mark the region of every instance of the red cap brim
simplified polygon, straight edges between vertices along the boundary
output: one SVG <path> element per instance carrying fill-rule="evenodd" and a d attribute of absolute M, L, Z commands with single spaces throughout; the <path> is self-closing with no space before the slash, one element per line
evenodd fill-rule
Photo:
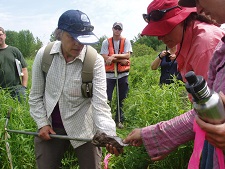
<path fill-rule="evenodd" d="M 176 26 L 187 18 L 192 12 L 196 12 L 196 8 L 183 8 L 181 12 L 178 14 L 172 17 L 167 19 L 154 22 L 155 21 L 150 21 L 146 27 L 143 30 L 141 34 L 143 37 L 143 35 L 152 36 L 163 36 L 167 34 L 173 30 Z"/>

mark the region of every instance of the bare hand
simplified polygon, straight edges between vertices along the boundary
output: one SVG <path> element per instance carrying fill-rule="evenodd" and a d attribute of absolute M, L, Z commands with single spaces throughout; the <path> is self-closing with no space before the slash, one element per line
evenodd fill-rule
<path fill-rule="evenodd" d="M 38 136 L 44 140 L 50 140 L 51 138 L 49 134 L 56 134 L 53 130 L 49 125 L 42 127 L 39 131 L 39 132 Z"/>
<path fill-rule="evenodd" d="M 166 56 L 167 52 L 168 51 L 164 50 L 160 53 L 160 57 L 162 58 Z"/>
<path fill-rule="evenodd" d="M 112 56 L 108 57 L 108 58 L 105 62 L 106 65 L 111 65 L 112 62 L 114 58 L 113 54 Z"/>
<path fill-rule="evenodd" d="M 225 108 L 225 96 L 223 92 L 219 92 L 220 97 L 222 100 Z"/>
<path fill-rule="evenodd" d="M 129 65 L 129 60 L 127 59 L 120 59 L 119 61 L 121 65 L 125 66 Z"/>
<path fill-rule="evenodd" d="M 176 55 L 175 54 L 171 54 L 170 56 L 170 60 L 175 60 L 176 59 Z"/>
<path fill-rule="evenodd" d="M 160 156 L 154 157 L 151 158 L 152 161 L 157 161 L 162 160 L 167 157 L 169 153 L 165 154 Z"/>
<path fill-rule="evenodd" d="M 141 146 L 143 144 L 141 136 L 141 129 L 135 129 L 130 133 L 129 133 L 127 137 L 122 141 L 127 144 L 128 144 L 128 143 L 133 146 Z"/>
<path fill-rule="evenodd" d="M 106 143 L 106 148 L 108 152 L 115 155 L 116 156 L 118 156 L 123 153 L 123 149 L 116 149 L 118 148 L 111 146 L 113 145 L 107 144 Z"/>

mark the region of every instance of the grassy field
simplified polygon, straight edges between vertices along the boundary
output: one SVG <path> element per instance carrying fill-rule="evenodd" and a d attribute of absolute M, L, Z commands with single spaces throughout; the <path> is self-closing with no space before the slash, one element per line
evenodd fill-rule
<path fill-rule="evenodd" d="M 160 88 L 158 85 L 160 72 L 150 70 L 150 64 L 157 54 L 152 52 L 151 56 L 133 57 L 131 60 L 131 67 L 129 79 L 129 94 L 127 98 L 124 102 L 124 109 L 126 120 L 124 129 L 118 129 L 117 133 L 120 137 L 125 138 L 129 132 L 136 128 L 144 127 L 161 121 L 170 119 L 185 112 L 191 108 L 191 106 L 187 98 L 187 94 L 183 84 L 179 82 Z M 8 94 L 1 90 L 0 91 L 0 108 L 1 112 L 0 125 L 1 125 L 0 132 L 0 168 L 5 169 L 10 169 L 10 164 L 7 156 L 6 145 L 5 147 L 7 141 L 11 148 L 12 162 L 15 169 L 35 169 L 35 160 L 34 153 L 33 136 L 19 134 L 9 133 L 11 138 L 7 140 L 5 138 L 4 126 L 6 121 L 6 113 L 12 108 L 10 121 L 8 127 L 10 129 L 32 131 L 36 131 L 36 126 L 29 113 L 29 106 L 27 102 L 22 104 L 10 98 Z M 164 160 L 156 162 L 152 162 L 146 152 L 144 147 L 124 147 L 124 153 L 118 157 L 112 155 L 109 160 L 109 169 L 179 169 L 183 169 L 187 168 L 188 161 L 191 155 L 193 143 L 191 142 L 179 147 L 166 158 Z M 63 160 L 63 169 L 78 169 L 77 162 L 74 154 L 68 151 Z M 31 72 L 33 59 L 27 60 L 29 67 L 29 77 L 28 94 L 31 84 Z M 112 107 L 112 114 L 115 115 L 116 100 L 114 95 L 114 101 Z M 104 157 L 107 153 L 104 148 L 103 150 L 103 155 Z"/>

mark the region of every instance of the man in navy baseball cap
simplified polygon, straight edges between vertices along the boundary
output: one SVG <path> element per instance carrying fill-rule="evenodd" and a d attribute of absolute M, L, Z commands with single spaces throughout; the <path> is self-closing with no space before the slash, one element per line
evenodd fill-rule
<path fill-rule="evenodd" d="M 93 44 L 98 43 L 99 40 L 93 32 L 94 28 L 94 26 L 92 26 L 90 20 L 86 14 L 78 10 L 68 10 L 61 15 L 58 22 L 58 29 L 60 29 L 67 32 L 75 39 L 82 44 L 86 44 L 85 45 L 89 44 Z"/>

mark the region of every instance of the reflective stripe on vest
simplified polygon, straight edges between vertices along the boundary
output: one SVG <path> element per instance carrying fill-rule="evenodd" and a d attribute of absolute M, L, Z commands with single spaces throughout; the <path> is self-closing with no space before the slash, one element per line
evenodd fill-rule
<path fill-rule="evenodd" d="M 113 40 L 112 36 L 111 38 L 108 38 L 108 44 L 109 56 L 113 55 L 114 53 L 115 55 Z M 129 62 L 127 66 L 126 64 L 125 66 L 120 64 L 119 62 L 118 64 L 118 70 L 116 71 L 121 72 L 128 72 L 130 68 L 130 61 L 128 58 Z M 120 41 L 118 54 L 122 54 L 124 51 L 125 41 L 126 39 L 122 37 L 121 37 Z M 114 63 L 111 63 L 111 65 L 105 65 L 106 72 L 114 72 Z"/>

